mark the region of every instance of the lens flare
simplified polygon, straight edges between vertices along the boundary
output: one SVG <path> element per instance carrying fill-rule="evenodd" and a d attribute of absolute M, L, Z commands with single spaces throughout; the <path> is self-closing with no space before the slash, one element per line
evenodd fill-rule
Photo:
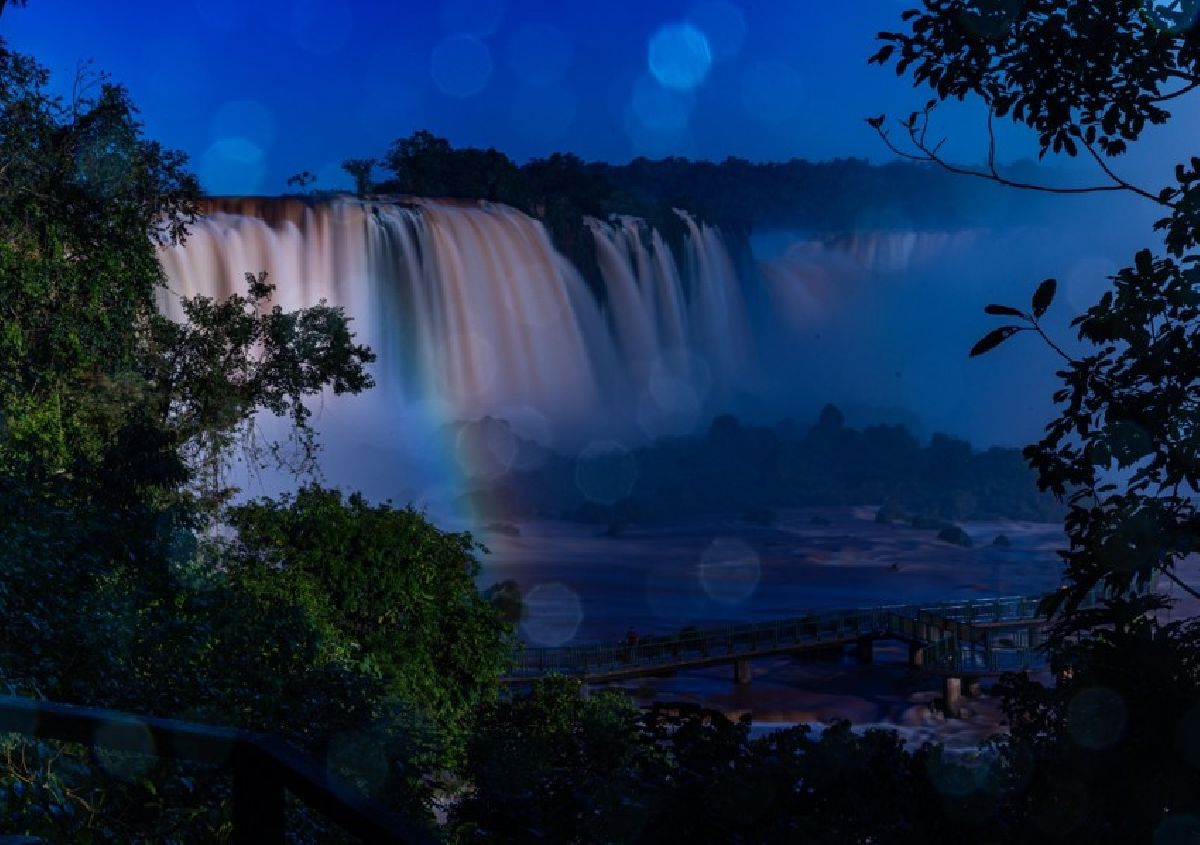
<path fill-rule="evenodd" d="M 758 555 L 746 542 L 733 538 L 717 538 L 702 554 L 698 569 L 699 581 L 710 598 L 724 604 L 734 604 L 743 602 L 752 596 L 758 585 L 761 575 L 761 563 Z"/>
<path fill-rule="evenodd" d="M 691 90 L 703 82 L 712 64 L 712 55 L 708 40 L 702 31 L 689 23 L 668 25 L 659 29 L 650 40 L 648 50 L 648 64 L 652 75 L 665 87 L 682 90 Z"/>
<path fill-rule="evenodd" d="M 535 586 L 524 595 L 524 614 L 521 626 L 527 640 L 540 646 L 553 647 L 564 645 L 574 637 L 583 619 L 582 605 L 579 596 L 569 587 L 561 583 L 555 582 Z"/>

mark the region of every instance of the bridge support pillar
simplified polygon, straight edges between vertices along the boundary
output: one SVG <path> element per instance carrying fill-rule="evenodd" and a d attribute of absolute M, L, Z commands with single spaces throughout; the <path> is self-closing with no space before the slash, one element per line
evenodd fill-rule
<path fill-rule="evenodd" d="M 747 685 L 751 682 L 752 674 L 751 661 L 747 659 L 734 660 L 733 666 L 734 674 L 734 683 L 740 685 Z"/>
<path fill-rule="evenodd" d="M 943 709 L 947 718 L 960 718 L 962 710 L 962 678 L 954 676 L 946 676 L 943 681 Z"/>
<path fill-rule="evenodd" d="M 916 642 L 911 642 L 909 645 L 908 662 L 909 668 L 918 669 L 922 668 L 924 660 L 924 656 L 922 646 Z"/>
<path fill-rule="evenodd" d="M 856 652 L 857 658 L 859 663 L 873 663 L 873 639 L 869 637 L 861 637 L 857 639 Z"/>

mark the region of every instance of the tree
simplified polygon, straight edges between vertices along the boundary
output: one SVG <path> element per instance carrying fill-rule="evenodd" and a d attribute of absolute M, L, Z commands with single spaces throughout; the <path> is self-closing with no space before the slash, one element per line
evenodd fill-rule
<path fill-rule="evenodd" d="M 397 139 L 383 158 L 382 164 L 394 174 L 396 180 L 388 187 L 396 192 L 426 197 L 477 199 L 506 203 L 520 208 L 525 206 L 525 188 L 520 168 L 505 155 L 495 149 L 455 148 L 445 139 L 421 129 L 407 138 Z"/>
<path fill-rule="evenodd" d="M 372 178 L 372 172 L 377 163 L 376 159 L 348 159 L 342 163 L 342 169 L 354 179 L 356 195 L 362 197 L 371 192 L 373 184 Z"/>
<path fill-rule="evenodd" d="M 997 791 L 976 786 L 993 776 L 987 759 L 957 760 L 928 745 L 909 753 L 895 732 L 879 730 L 856 734 L 845 721 L 825 726 L 819 735 L 806 725 L 751 739 L 749 717 L 733 722 L 720 713 L 691 705 L 662 705 L 641 712 L 621 693 L 605 690 L 583 698 L 574 679 L 551 677 L 538 681 L 530 692 L 492 706 L 471 741 L 467 769 L 474 788 L 455 806 L 451 819 L 458 842 L 634 842 L 888 843 L 976 841 L 991 819 Z"/>
<path fill-rule="evenodd" d="M 1190 0 L 1153 4 L 1121 0 L 1075 3 L 1040 0 L 926 0 L 922 9 L 906 12 L 907 32 L 880 33 L 885 44 L 873 58 L 931 88 L 936 97 L 901 123 L 911 146 L 903 149 L 892 140 L 884 116 L 869 121 L 892 149 L 904 156 L 1010 187 L 1047 193 L 1131 193 L 1159 206 L 1163 251 L 1140 250 L 1097 304 L 1073 321 L 1084 351 L 1070 355 L 1041 325 L 1057 290 L 1053 278 L 1038 284 L 1028 308 L 993 303 L 984 310 L 1010 321 L 979 340 L 971 354 L 985 354 L 1019 333 L 1038 335 L 1062 359 L 1059 416 L 1048 424 L 1044 439 L 1024 450 L 1043 488 L 1066 500 L 1065 587 L 1047 606 L 1058 615 L 1051 658 L 1061 681 L 1051 690 L 1015 677 L 1005 681 L 1014 736 L 1002 748 L 1012 779 L 1008 817 L 1017 841 L 1187 841 L 1196 837 L 1195 718 L 1200 706 L 1200 647 L 1193 624 L 1164 623 L 1160 613 L 1169 602 L 1155 593 L 1161 577 L 1196 598 L 1200 593 L 1176 574 L 1177 563 L 1200 547 L 1200 516 L 1194 503 L 1200 487 L 1200 317 L 1200 157 L 1175 166 L 1174 180 L 1158 189 L 1138 186 L 1121 176 L 1116 161 L 1148 126 L 1166 123 L 1175 102 L 1200 87 L 1200 4 Z M 1015 178 L 999 167 L 993 122 L 1005 118 L 1036 131 L 1042 155 L 1053 152 L 1090 158 L 1100 174 L 1095 185 L 1062 186 Z M 971 96 L 987 106 L 988 149 L 984 168 L 967 168 L 945 160 L 928 134 L 939 102 Z M 1085 608 L 1082 603 L 1098 589 L 1106 599 L 1100 608 Z"/>
<path fill-rule="evenodd" d="M 1200 440 L 1197 420 L 1197 293 L 1193 265 L 1200 236 L 1200 159 L 1176 167 L 1174 183 L 1153 191 L 1134 186 L 1117 175 L 1112 164 L 1148 125 L 1165 123 L 1171 102 L 1200 87 L 1200 34 L 1190 25 L 1198 6 L 1192 2 L 1149 5 L 1121 0 L 1090 4 L 933 1 L 923 11 L 906 12 L 910 33 L 881 33 L 886 43 L 872 61 L 895 60 L 898 72 L 912 68 L 915 83 L 932 86 L 940 99 L 975 95 L 987 105 L 990 119 L 1006 116 L 1037 131 L 1042 152 L 1086 153 L 1099 167 L 1103 182 L 1079 188 L 1019 183 L 1015 186 L 1060 193 L 1130 191 L 1163 207 L 1167 214 L 1154 227 L 1164 233 L 1165 257 L 1144 249 L 1112 279 L 1114 288 L 1072 325 L 1095 352 L 1076 359 L 1050 340 L 1039 323 L 1053 301 L 1056 283 L 1048 279 L 1039 286 L 1028 310 L 992 304 L 987 312 L 1018 321 L 989 333 L 971 352 L 981 355 L 1017 333 L 1031 332 L 1042 336 L 1064 360 L 1063 387 L 1054 397 L 1064 408 L 1040 443 L 1026 450 L 1045 488 L 1067 498 L 1070 508 L 1066 523 L 1071 548 L 1066 557 L 1070 587 L 1063 606 L 1070 611 L 1097 585 L 1122 595 L 1135 586 L 1152 587 L 1156 573 L 1177 581 L 1173 566 L 1194 548 L 1200 521 L 1189 497 L 1200 485 L 1196 456 Z M 946 165 L 924 137 L 937 100 L 906 121 L 918 157 Z M 971 175 L 1007 183 L 997 168 L 992 134 L 987 169 Z M 1131 470 L 1126 479 L 1113 478 L 1111 469 Z M 871 120 L 887 141 L 882 119 Z"/>
<path fill-rule="evenodd" d="M 0 42 L 0 369 L 0 688 L 13 692 L 157 715 L 229 724 L 280 734 L 415 818 L 431 818 L 434 785 L 447 758 L 438 725 L 426 712 L 445 703 L 458 715 L 488 680 L 475 658 L 495 659 L 505 628 L 471 583 L 470 541 L 436 531 L 416 512 L 378 512 L 352 498 L 350 517 L 315 524 L 403 524 L 363 545 L 383 557 L 385 540 L 417 545 L 401 546 L 439 589 L 430 601 L 409 581 L 412 610 L 420 597 L 423 628 L 456 643 L 455 666 L 472 677 L 431 675 L 399 685 L 331 625 L 332 604 L 282 589 L 244 563 L 249 546 L 216 541 L 205 530 L 223 520 L 225 490 L 216 471 L 259 412 L 285 415 L 307 456 L 315 449 L 307 403 L 321 391 L 356 392 L 369 388 L 370 350 L 356 343 L 345 314 L 324 304 L 290 313 L 270 304 L 272 287 L 263 275 L 249 274 L 246 293 L 221 303 L 199 297 L 182 303 L 186 321 L 177 325 L 158 313 L 156 299 L 164 282 L 156 243 L 183 239 L 196 212 L 198 186 L 182 155 L 145 138 L 125 90 L 104 80 L 78 87 L 70 102 L 49 94 L 46 70 Z M 110 759 L 82 747 L 7 739 L 0 747 L 1 827 L 57 841 L 220 841 L 229 837 L 229 783 L 211 770 L 153 758 Z M 367 592 L 351 557 L 336 572 L 357 590 L 334 594 L 348 612 Z M 305 821 L 313 841 L 330 840 L 319 820 Z M 288 504 L 260 505 L 287 514 Z M 320 569 L 312 550 L 304 562 Z"/>
<path fill-rule="evenodd" d="M 152 411 L 162 423 L 173 449 L 188 462 L 209 501 L 222 502 L 234 492 L 222 486 L 222 473 L 233 446 L 239 443 L 253 444 L 252 428 L 255 414 L 264 411 L 289 419 L 293 426 L 291 438 L 300 452 L 291 456 L 291 466 L 299 471 L 315 471 L 317 446 L 305 398 L 330 388 L 335 395 L 360 392 L 374 386 L 364 367 L 376 359 L 371 350 L 355 343 L 344 311 L 323 303 L 288 313 L 268 305 L 273 288 L 265 274 L 246 274 L 247 296 L 235 295 L 219 303 L 205 296 L 183 301 L 184 323 L 176 323 L 156 313 L 148 316 L 139 355 L 139 369 L 156 388 Z M 249 449 L 251 461 L 262 462 L 264 449 L 281 458 L 277 443 L 263 448 Z"/>
<path fill-rule="evenodd" d="M 480 569 L 476 556 L 482 548 L 467 534 L 445 534 L 413 508 L 396 509 L 387 504 L 370 506 L 362 496 L 308 486 L 278 501 L 264 500 L 232 508 L 228 518 L 238 537 L 232 563 L 246 587 L 261 595 L 298 598 L 309 614 L 353 659 L 379 673 L 391 693 L 419 708 L 428 720 L 440 724 L 454 743 L 461 743 L 476 709 L 494 698 L 497 678 L 508 664 L 515 645 L 499 612 L 473 586 Z"/>
<path fill-rule="evenodd" d="M 315 182 L 318 177 L 310 171 L 304 170 L 290 176 L 287 180 L 288 187 L 297 187 L 302 191 Z"/>

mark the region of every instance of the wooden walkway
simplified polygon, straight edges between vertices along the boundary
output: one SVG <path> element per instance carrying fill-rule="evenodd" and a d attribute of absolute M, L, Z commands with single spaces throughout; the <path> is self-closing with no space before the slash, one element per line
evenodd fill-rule
<path fill-rule="evenodd" d="M 778 621 L 721 628 L 685 629 L 676 635 L 643 637 L 635 647 L 622 642 L 550 648 L 526 648 L 516 656 L 514 669 L 501 683 L 519 686 L 553 673 L 576 677 L 588 682 L 603 682 L 658 675 L 721 664 L 733 664 L 735 681 L 749 682 L 749 660 L 779 655 L 816 654 L 855 645 L 863 662 L 870 662 L 874 640 L 893 640 L 909 643 L 909 665 L 926 672 L 959 677 L 984 676 L 1045 666 L 1045 657 L 1039 646 L 1045 620 L 1038 611 L 1042 596 L 1018 596 L 955 602 L 898 605 L 816 612 Z"/>

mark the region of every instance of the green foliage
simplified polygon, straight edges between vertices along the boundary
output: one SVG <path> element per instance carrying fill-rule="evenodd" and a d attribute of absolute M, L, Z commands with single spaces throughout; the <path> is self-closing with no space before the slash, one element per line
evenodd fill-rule
<path fill-rule="evenodd" d="M 940 98 L 976 93 L 996 112 L 1037 129 L 1043 148 L 1075 154 L 1080 145 L 1094 156 L 1111 183 L 1103 189 L 1131 191 L 1164 207 L 1168 214 L 1154 225 L 1164 236 L 1167 256 L 1158 258 L 1145 249 L 1111 279 L 1112 287 L 1095 306 L 1072 322 L 1089 353 L 1071 356 L 1045 334 L 1040 321 L 1052 304 L 1057 282 L 1047 278 L 1034 292 L 1029 313 L 1006 305 L 988 305 L 987 313 L 1017 317 L 1024 325 L 996 328 L 978 343 L 971 354 L 985 353 L 1018 331 L 1031 331 L 1041 336 L 1065 362 L 1055 399 L 1063 409 L 1041 442 L 1024 450 L 1043 487 L 1068 501 L 1066 527 L 1071 546 L 1064 555 L 1070 587 L 1056 603 L 1069 613 L 1098 585 L 1117 595 L 1152 586 L 1157 573 L 1172 578 L 1176 562 L 1197 549 L 1197 515 L 1193 498 L 1200 486 L 1197 381 L 1200 370 L 1200 293 L 1195 266 L 1200 225 L 1195 198 L 1200 195 L 1200 158 L 1175 168 L 1175 183 L 1156 191 L 1143 190 L 1114 176 L 1102 157 L 1120 154 L 1148 125 L 1167 121 L 1165 102 L 1195 86 L 1164 92 L 1169 79 L 1190 78 L 1200 64 L 1200 45 L 1193 27 L 1177 27 L 1171 22 L 1191 8 L 1190 4 L 1163 4 L 1154 8 L 1114 1 L 1064 6 L 1045 2 L 1014 5 L 989 24 L 988 34 L 963 33 L 964 17 L 995 9 L 977 4 L 931 4 L 926 11 L 909 15 L 911 33 L 884 33 L 883 38 L 900 49 L 897 71 L 913 66 L 915 82 L 933 85 Z M 1041 72 L 1050 62 L 1069 84 L 1048 87 Z M 1121 56 L 1137 56 L 1128 73 L 1112 74 Z"/>
<path fill-rule="evenodd" d="M 483 592 L 484 598 L 491 603 L 504 621 L 515 629 L 523 616 L 524 610 L 523 598 L 518 584 L 512 580 L 504 580 L 493 585 Z"/>
<path fill-rule="evenodd" d="M 344 498 L 340 492 L 309 486 L 278 501 L 264 500 L 230 509 L 229 520 L 238 533 L 235 555 L 237 579 L 255 594 L 297 602 L 336 643 L 337 651 L 380 673 L 388 689 L 443 726 L 449 736 L 461 738 L 475 709 L 495 695 L 496 682 L 512 653 L 511 629 L 496 608 L 475 590 L 474 579 L 480 573 L 476 555 L 482 549 L 469 534 L 442 533 L 415 509 L 370 504 L 358 493 Z"/>
<path fill-rule="evenodd" d="M 358 393 L 374 385 L 363 367 L 376 359 L 368 348 L 355 344 L 343 311 L 324 303 L 287 313 L 278 306 L 266 307 L 274 286 L 266 282 L 266 274 L 246 274 L 248 293 L 217 302 L 205 296 L 183 301 L 184 323 L 176 323 L 157 314 L 148 317 L 139 359 L 140 369 L 155 390 L 155 414 L 166 424 L 180 453 L 195 467 L 208 470 L 206 495 L 223 500 L 229 493 L 219 486 L 221 463 L 235 443 L 248 442 L 254 414 L 262 410 L 290 419 L 300 450 L 298 467 L 307 469 L 315 465 L 316 445 L 305 400 L 329 387 L 335 394 Z"/>
<path fill-rule="evenodd" d="M 995 801 L 991 794 L 968 785 L 954 793 L 944 788 L 951 780 L 988 770 L 988 764 L 953 760 L 931 745 L 908 754 L 894 733 L 875 729 L 856 735 L 847 722 L 833 723 L 816 738 L 806 725 L 751 740 L 748 720 L 733 722 L 718 713 L 686 705 L 660 705 L 642 714 L 620 692 L 600 692 L 582 698 L 577 681 L 552 677 L 539 682 L 528 695 L 498 704 L 488 712 L 471 744 L 467 770 L 475 789 L 456 806 L 452 819 L 457 842 L 648 842 L 865 843 L 951 842 L 955 836 L 971 839 L 989 818 L 979 811 Z"/>
<path fill-rule="evenodd" d="M 9 305 L 0 321 L 0 407 L 9 435 L 0 446 L 0 468 L 33 479 L 71 470 L 76 461 L 95 463 L 126 421 L 137 390 L 135 329 L 152 310 L 153 294 L 163 278 L 150 239 L 178 238 L 194 212 L 197 184 L 182 168 L 184 158 L 140 137 L 140 125 L 123 89 L 101 80 L 97 94 L 80 96 L 69 108 L 44 92 L 46 72 L 30 59 L 0 48 L 0 157 L 9 164 L 0 173 L 0 293 Z"/>
<path fill-rule="evenodd" d="M 1011 826 L 1011 841 L 1038 843 L 1079 843 L 1151 841 L 1187 842 L 1195 840 L 1194 820 L 1200 812 L 1200 631 L 1195 620 L 1162 624 L 1141 615 L 1142 603 L 1127 607 L 1129 625 L 1103 630 L 1059 650 L 1056 660 L 1058 682 L 1049 688 L 1015 675 L 1002 684 L 1011 736 L 999 745 L 1009 782 L 1007 817 Z"/>
<path fill-rule="evenodd" d="M 386 190 L 426 197 L 474 199 L 502 202 L 524 208 L 523 186 L 518 166 L 502 153 L 492 148 L 484 150 L 473 148 L 455 149 L 444 139 L 423 130 L 395 142 L 382 160 L 383 165 L 395 174 L 395 181 L 387 185 Z"/>
<path fill-rule="evenodd" d="M 1198 549 L 1200 420 L 1200 292 L 1196 248 L 1200 243 L 1200 158 L 1175 167 L 1174 182 L 1156 190 L 1133 185 L 1116 174 L 1108 159 L 1123 154 L 1148 126 L 1167 122 L 1171 103 L 1199 87 L 1200 39 L 1194 0 L 1156 4 L 1111 0 L 1089 3 L 932 0 L 905 14 L 908 32 L 880 34 L 886 43 L 874 58 L 932 88 L 937 97 L 905 123 L 920 157 L 948 166 L 922 140 L 937 101 L 972 96 L 985 102 L 990 119 L 1004 116 L 1037 132 L 1042 152 L 1087 153 L 1099 167 L 1101 183 L 1064 192 L 1130 192 L 1166 209 L 1154 228 L 1164 236 L 1165 256 L 1141 249 L 1114 277 L 1099 302 L 1074 320 L 1081 351 L 1069 352 L 1049 337 L 1040 321 L 1052 305 L 1057 283 L 1048 278 L 1035 289 L 1028 312 L 1008 305 L 988 305 L 986 313 L 1018 319 L 1019 324 L 992 331 L 972 352 L 984 353 L 1019 331 L 1037 333 L 1061 359 L 1058 416 L 1024 453 L 1038 474 L 1040 486 L 1066 501 L 1065 588 L 1048 604 L 1059 620 L 1049 645 L 1058 680 L 1050 689 L 1019 675 L 1001 684 L 1012 735 L 997 744 L 1005 777 L 1002 819 L 1008 841 L 1059 843 L 1194 841 L 1200 831 L 1196 769 L 1200 710 L 1200 638 L 1195 620 L 1163 622 L 1168 600 L 1152 592 L 1163 576 L 1195 598 L 1200 592 L 1177 576 L 1177 563 Z M 1097 588 L 1107 597 L 1100 607 L 1081 609 L 1084 598 Z M 972 174 L 1011 185 L 989 158 L 989 169 Z M 881 117 L 871 122 L 887 138 Z"/>
<path fill-rule="evenodd" d="M 350 175 L 355 181 L 355 192 L 359 198 L 371 193 L 373 188 L 372 173 L 377 163 L 375 159 L 348 159 L 342 163 L 342 169 Z"/>
<path fill-rule="evenodd" d="M 468 537 L 442 534 L 414 512 L 377 508 L 312 489 L 278 503 L 260 502 L 241 513 L 247 539 L 205 540 L 222 518 L 219 468 L 260 411 L 286 416 L 307 459 L 315 451 L 307 402 L 322 391 L 356 392 L 369 388 L 370 351 L 355 343 L 344 313 L 323 303 L 292 313 L 269 305 L 272 288 L 263 275 L 247 275 L 248 292 L 221 303 L 201 297 L 183 302 L 184 324 L 171 323 L 155 307 L 163 280 L 155 243 L 184 237 L 198 189 L 181 156 L 145 139 L 123 89 L 86 80 L 70 106 L 47 93 L 46 71 L 0 43 L 0 293 L 6 301 L 0 329 L 0 683 L 21 694 L 255 729 L 281 735 L 413 819 L 429 821 L 441 767 L 452 755 L 454 722 L 491 694 L 501 655 L 508 654 L 504 623 L 473 587 L 475 546 Z M 226 841 L 230 834 L 228 773 L 166 762 L 150 754 L 117 759 L 80 747 L 9 739 L 0 747 L 0 827 L 57 842 Z M 288 538 L 303 568 L 269 571 L 255 542 L 274 538 L 255 518 L 273 514 L 295 526 L 312 517 L 309 534 Z M 335 836 L 320 819 L 305 819 L 300 828 L 310 842 Z M 426 662 L 400 660 L 398 647 Z"/>
<path fill-rule="evenodd" d="M 577 680 L 553 677 L 538 682 L 529 698 L 496 704 L 484 715 L 470 745 L 467 773 L 474 790 L 455 806 L 454 818 L 458 841 L 524 842 L 537 840 L 567 842 L 629 842 L 630 827 L 640 822 L 642 797 L 638 794 L 667 772 L 660 769 L 661 753 L 640 735 L 638 710 L 622 694 L 606 692 L 582 698 Z"/>
<path fill-rule="evenodd" d="M 1048 150 L 1076 155 L 1080 148 L 1095 145 L 1102 154 L 1118 155 L 1150 125 L 1164 124 L 1170 116 L 1163 97 L 1195 78 L 1200 67 L 1200 44 L 1194 26 L 1195 2 L 1147 3 L 1113 0 L 1090 3 L 1067 3 L 1056 0 L 1001 2 L 994 0 L 929 0 L 922 9 L 904 13 L 910 31 L 880 33 L 886 43 L 871 60 L 877 63 L 894 62 L 897 75 L 910 71 L 915 85 L 929 86 L 940 100 L 974 97 L 988 104 L 996 116 L 1029 126 L 1037 133 L 1043 156 Z"/>

